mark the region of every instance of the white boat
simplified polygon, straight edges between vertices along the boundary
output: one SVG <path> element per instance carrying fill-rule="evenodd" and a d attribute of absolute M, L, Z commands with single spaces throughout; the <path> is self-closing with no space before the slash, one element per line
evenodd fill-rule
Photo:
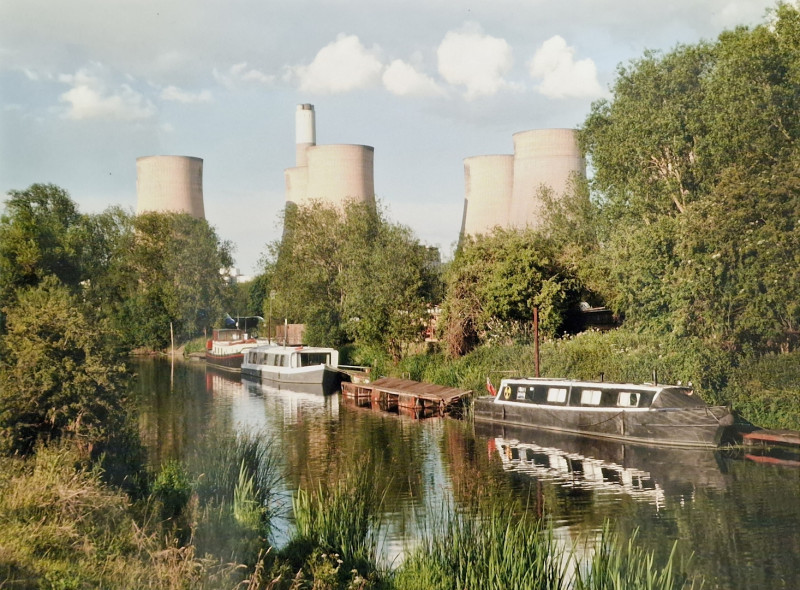
<path fill-rule="evenodd" d="M 337 350 L 323 347 L 287 346 L 268 345 L 255 347 L 245 351 L 241 369 L 243 375 L 279 383 L 305 385 L 322 385 L 323 392 L 330 393 L 337 390 L 341 382 L 343 373 L 338 368 L 339 355 Z"/>

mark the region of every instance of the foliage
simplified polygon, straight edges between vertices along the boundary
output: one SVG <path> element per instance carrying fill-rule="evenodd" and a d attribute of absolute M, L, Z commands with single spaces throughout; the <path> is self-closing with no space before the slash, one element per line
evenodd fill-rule
<path fill-rule="evenodd" d="M 330 485 L 320 481 L 316 490 L 308 491 L 301 488 L 295 493 L 292 502 L 296 528 L 294 535 L 283 553 L 294 561 L 299 560 L 313 564 L 315 556 L 335 554 L 341 567 L 341 576 L 347 576 L 353 569 L 364 576 L 376 570 L 377 552 L 377 527 L 379 523 L 381 499 L 377 494 L 373 480 L 373 466 L 367 462 L 343 474 Z"/>
<path fill-rule="evenodd" d="M 18 288 L 35 286 L 47 276 L 53 275 L 74 289 L 85 277 L 81 267 L 82 249 L 81 215 L 66 191 L 52 184 L 34 184 L 22 191 L 13 190 L 8 193 L 10 197 L 5 206 L 5 212 L 0 219 L 0 300 L 5 306 L 14 302 L 14 293 Z"/>
<path fill-rule="evenodd" d="M 800 352 L 796 351 L 788 354 L 774 354 L 747 359 L 732 371 L 727 385 L 721 396 L 732 404 L 733 409 L 748 421 L 763 428 L 800 430 Z"/>
<path fill-rule="evenodd" d="M 241 580 L 242 572 L 238 565 L 208 557 L 197 557 L 194 545 L 180 547 L 164 541 L 159 533 L 136 519 L 138 512 L 125 494 L 104 484 L 99 469 L 87 466 L 82 459 L 83 454 L 70 445 L 40 447 L 35 456 L 28 459 L 1 459 L 0 484 L 0 577 L 5 585 L 15 588 L 54 588 L 119 587 L 122 582 L 125 587 L 170 589 L 201 588 L 232 588 Z"/>
<path fill-rule="evenodd" d="M 449 354 L 455 356 L 467 352 L 480 341 L 505 340 L 525 334 L 532 322 L 534 306 L 539 308 L 540 330 L 543 335 L 553 336 L 561 329 L 567 310 L 577 305 L 579 286 L 575 277 L 558 263 L 552 244 L 539 234 L 532 231 L 522 232 L 497 228 L 491 236 L 465 237 L 446 276 L 446 294 L 442 318 L 444 338 Z"/>
<path fill-rule="evenodd" d="M 134 234 L 129 250 L 123 254 L 119 262 L 122 285 L 120 291 L 123 304 L 120 316 L 120 328 L 126 336 L 130 347 L 145 346 L 158 349 L 169 345 L 171 323 L 177 340 L 196 336 L 213 325 L 223 315 L 231 290 L 219 271 L 232 265 L 229 243 L 220 241 L 212 227 L 204 220 L 194 218 L 187 214 L 167 213 L 147 213 L 136 217 L 133 223 Z"/>
<path fill-rule="evenodd" d="M 429 303 L 434 303 L 437 281 L 438 252 L 419 244 L 408 228 L 388 223 L 380 212 L 367 205 L 351 203 L 340 210 L 316 201 L 311 205 L 286 209 L 284 237 L 271 245 L 265 275 L 269 277 L 269 285 L 261 288 L 266 292 L 274 290 L 277 295 L 272 302 L 272 317 L 284 317 L 307 326 L 306 338 L 309 344 L 339 345 L 349 341 L 384 346 L 395 359 L 402 355 L 404 344 L 421 340 Z"/>
<path fill-rule="evenodd" d="M 106 443 L 120 428 L 125 416 L 122 408 L 125 367 L 103 345 L 103 326 L 92 322 L 77 299 L 53 276 L 43 278 L 38 286 L 19 290 L 16 305 L 4 308 L 7 315 L 7 333 L 0 343 L 2 350 L 0 361 L 0 434 L 2 449 L 30 452 L 39 438 L 47 440 L 66 436 L 75 437 L 90 449 L 98 443 Z"/>
<path fill-rule="evenodd" d="M 797 345 L 800 310 L 797 305 L 798 227 L 800 196 L 797 171 L 800 164 L 800 123 L 795 115 L 800 107 L 800 9 L 781 2 L 768 23 L 750 29 L 742 27 L 722 33 L 716 41 L 678 47 L 667 54 L 651 52 L 619 70 L 612 99 L 595 102 L 580 135 L 593 167 L 592 195 L 599 234 L 595 249 L 579 249 L 585 240 L 577 239 L 572 248 L 589 253 L 577 273 L 596 289 L 615 311 L 640 327 L 703 339 L 711 346 L 740 353 L 788 350 Z"/>

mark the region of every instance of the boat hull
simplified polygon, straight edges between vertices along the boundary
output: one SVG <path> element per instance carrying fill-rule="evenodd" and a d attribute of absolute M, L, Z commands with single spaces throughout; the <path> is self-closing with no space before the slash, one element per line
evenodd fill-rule
<path fill-rule="evenodd" d="M 498 401 L 493 397 L 483 397 L 474 399 L 474 416 L 476 421 L 486 421 L 545 429 L 648 444 L 696 447 L 717 447 L 727 438 L 729 428 L 720 424 L 715 412 L 722 414 L 728 412 L 727 408 L 710 407 L 642 409 L 598 408 L 589 409 L 569 407 L 551 407 L 540 405 Z"/>
<path fill-rule="evenodd" d="M 340 389 L 342 378 L 342 372 L 324 365 L 296 368 L 291 368 L 255 365 L 241 367 L 242 374 L 252 378 L 257 378 L 262 380 L 286 385 L 291 389 L 291 385 L 305 386 L 310 385 L 321 386 L 324 393 L 332 393 Z"/>
<path fill-rule="evenodd" d="M 244 356 L 243 352 L 225 355 L 217 355 L 207 352 L 206 355 L 206 363 L 216 368 L 231 371 L 240 372 Z"/>

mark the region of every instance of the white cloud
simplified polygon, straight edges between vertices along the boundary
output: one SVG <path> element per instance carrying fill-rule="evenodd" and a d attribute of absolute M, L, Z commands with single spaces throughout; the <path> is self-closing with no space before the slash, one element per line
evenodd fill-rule
<path fill-rule="evenodd" d="M 241 62 L 230 67 L 227 72 L 219 72 L 215 67 L 213 70 L 213 75 L 216 80 L 227 88 L 231 88 L 241 83 L 271 84 L 275 78 L 273 75 L 268 75 L 254 68 L 248 68 L 247 62 Z"/>
<path fill-rule="evenodd" d="M 434 80 L 430 77 L 417 71 L 412 65 L 398 59 L 391 62 L 384 72 L 382 78 L 384 86 L 392 93 L 399 96 L 433 96 L 445 94 L 444 92 Z"/>
<path fill-rule="evenodd" d="M 129 84 L 122 84 L 115 88 L 109 89 L 103 80 L 97 75 L 91 72 L 86 67 L 73 74 L 63 74 L 59 76 L 59 81 L 73 87 L 60 96 L 59 100 L 69 105 L 64 114 L 65 118 L 78 120 L 93 119 L 102 119 L 125 120 L 130 121 L 148 119 L 156 114 L 156 108 L 145 96 L 134 90 Z M 99 63 L 93 69 L 100 69 Z"/>
<path fill-rule="evenodd" d="M 598 82 L 596 67 L 592 59 L 574 60 L 575 48 L 567 45 L 566 41 L 560 36 L 556 35 L 544 42 L 536 52 L 529 64 L 529 70 L 532 77 L 541 81 L 537 88 L 540 93 L 549 98 L 580 97 L 593 98 L 602 96 L 605 92 Z"/>
<path fill-rule="evenodd" d="M 493 95 L 503 88 L 510 86 L 503 77 L 510 71 L 513 63 L 512 49 L 505 40 L 487 35 L 476 25 L 467 25 L 460 31 L 451 31 L 447 33 L 437 50 L 439 72 L 448 83 L 466 87 L 466 99 L 472 99 L 482 95 Z"/>
<path fill-rule="evenodd" d="M 187 104 L 198 103 L 205 103 L 214 101 L 212 94 L 209 90 L 205 90 L 195 93 L 182 90 L 174 86 L 170 85 L 162 90 L 160 97 L 164 100 L 173 101 Z"/>
<path fill-rule="evenodd" d="M 357 36 L 340 34 L 336 40 L 321 49 L 310 64 L 290 68 L 290 74 L 299 79 L 299 89 L 304 92 L 323 94 L 341 93 L 376 85 L 379 81 L 383 66 L 377 55 L 377 50 L 368 50 L 361 43 Z"/>

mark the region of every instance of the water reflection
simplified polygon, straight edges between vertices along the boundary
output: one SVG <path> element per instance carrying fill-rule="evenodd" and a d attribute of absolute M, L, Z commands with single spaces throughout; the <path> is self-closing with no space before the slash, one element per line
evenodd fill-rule
<path fill-rule="evenodd" d="M 721 452 L 716 450 L 647 446 L 562 433 L 488 423 L 476 423 L 476 434 L 486 437 L 489 451 L 497 454 L 505 471 L 527 474 L 541 481 L 548 481 L 570 490 L 588 490 L 600 495 L 625 495 L 634 499 L 650 503 L 658 509 L 664 506 L 667 497 L 683 502 L 691 501 L 698 488 L 725 489 L 727 482 Z"/>
<path fill-rule="evenodd" d="M 199 442 L 213 430 L 232 433 L 242 429 L 255 429 L 272 438 L 284 471 L 284 494 L 336 478 L 343 470 L 372 460 L 378 489 L 384 494 L 382 548 L 386 564 L 401 558 L 404 550 L 419 538 L 421 529 L 449 505 L 462 505 L 481 495 L 521 497 L 531 509 L 552 521 L 563 536 L 575 540 L 591 537 L 610 519 L 624 535 L 639 528 L 641 542 L 665 562 L 676 538 L 683 557 L 693 554 L 691 569 L 706 579 L 704 588 L 800 588 L 800 470 L 778 465 L 761 465 L 737 456 L 713 451 L 642 447 L 582 437 L 488 425 L 490 429 L 455 420 L 435 418 L 422 420 L 348 403 L 344 398 L 285 390 L 207 369 L 202 363 L 177 364 L 171 381 L 169 362 L 146 360 L 137 363 L 141 432 L 153 466 L 171 458 L 183 459 L 200 449 Z M 281 529 L 285 536 L 291 524 L 288 506 Z"/>

